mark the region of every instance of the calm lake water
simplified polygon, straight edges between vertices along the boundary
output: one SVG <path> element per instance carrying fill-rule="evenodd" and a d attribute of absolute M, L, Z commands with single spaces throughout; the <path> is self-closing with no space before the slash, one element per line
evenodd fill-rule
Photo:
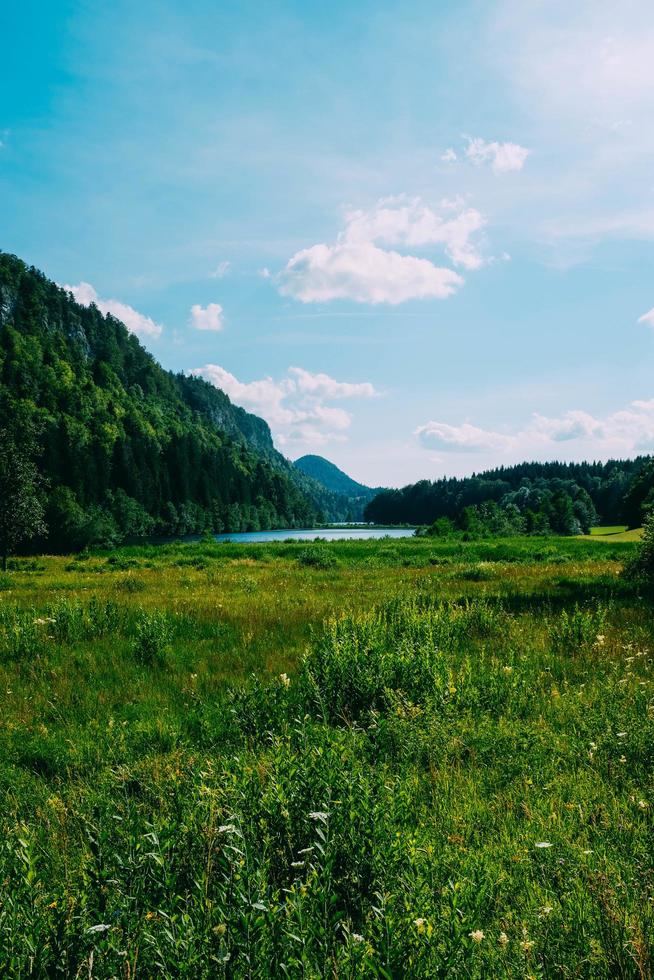
<path fill-rule="evenodd" d="M 317 537 L 327 540 L 338 540 L 355 539 L 359 540 L 375 538 L 400 538 L 413 536 L 414 528 L 390 528 L 374 527 L 366 528 L 347 528 L 284 529 L 254 532 L 239 532 L 219 534 L 215 536 L 217 541 L 248 542 L 264 542 L 290 540 L 313 540 Z"/>

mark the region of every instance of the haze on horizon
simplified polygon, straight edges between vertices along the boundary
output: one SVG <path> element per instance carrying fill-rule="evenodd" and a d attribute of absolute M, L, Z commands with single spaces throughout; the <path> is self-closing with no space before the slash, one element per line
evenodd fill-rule
<path fill-rule="evenodd" d="M 270 423 L 277 446 L 289 457 L 320 453 L 367 485 L 400 485 L 424 477 L 464 474 L 525 459 L 607 459 L 654 451 L 653 331 L 654 147 L 654 10 L 646 0 L 580 0 L 573 10 L 560 0 L 427 3 L 251 3 L 84 3 L 74 0 L 48 4 L 31 0 L 3 12 L 8 45 L 0 69 L 0 247 L 21 256 L 89 302 L 120 317 L 167 368 L 199 373 Z"/>

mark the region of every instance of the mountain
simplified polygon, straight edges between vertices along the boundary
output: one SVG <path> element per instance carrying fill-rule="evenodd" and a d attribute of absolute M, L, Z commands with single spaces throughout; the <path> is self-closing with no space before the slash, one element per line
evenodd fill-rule
<path fill-rule="evenodd" d="M 332 521 L 363 521 L 365 505 L 380 492 L 380 488 L 371 488 L 357 482 L 324 457 L 316 455 L 305 455 L 294 462 L 294 467 L 312 482 L 314 486 L 310 493 L 314 501 Z M 322 488 L 322 493 L 316 492 L 315 485 Z"/>
<path fill-rule="evenodd" d="M 370 488 L 355 481 L 331 462 L 323 457 L 316 455 L 306 455 L 294 461 L 294 466 L 333 492 L 350 497 L 366 497 L 370 498 L 380 491 Z"/>
<path fill-rule="evenodd" d="M 49 538 L 32 544 L 57 550 L 68 550 L 101 541 L 108 542 L 154 533 L 176 535 L 213 530 L 239 530 L 310 525 L 322 517 L 291 464 L 275 450 L 267 422 L 233 405 L 227 395 L 203 380 L 165 371 L 118 319 L 74 302 L 72 295 L 15 256 L 0 252 L 0 432 L 19 443 L 23 432 L 35 433 L 40 448 L 39 467 L 48 487 L 47 514 Z"/>

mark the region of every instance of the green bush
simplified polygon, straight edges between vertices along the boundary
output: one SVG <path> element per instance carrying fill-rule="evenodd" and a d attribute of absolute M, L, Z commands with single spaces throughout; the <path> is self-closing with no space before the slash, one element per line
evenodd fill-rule
<path fill-rule="evenodd" d="M 337 566 L 337 560 L 333 553 L 327 548 L 321 545 L 314 545 L 301 551 L 297 557 L 297 562 L 300 566 L 321 569 L 328 569 Z"/>

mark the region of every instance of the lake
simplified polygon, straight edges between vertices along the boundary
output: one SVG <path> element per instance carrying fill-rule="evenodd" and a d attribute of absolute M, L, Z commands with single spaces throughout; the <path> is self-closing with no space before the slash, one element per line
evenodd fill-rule
<path fill-rule="evenodd" d="M 293 540 L 313 540 L 317 537 L 327 540 L 357 540 L 387 538 L 400 538 L 413 536 L 414 528 L 353 527 L 327 528 L 291 529 L 285 529 L 251 532 L 240 532 L 226 533 L 215 535 L 216 541 L 224 541 L 248 543 Z"/>

